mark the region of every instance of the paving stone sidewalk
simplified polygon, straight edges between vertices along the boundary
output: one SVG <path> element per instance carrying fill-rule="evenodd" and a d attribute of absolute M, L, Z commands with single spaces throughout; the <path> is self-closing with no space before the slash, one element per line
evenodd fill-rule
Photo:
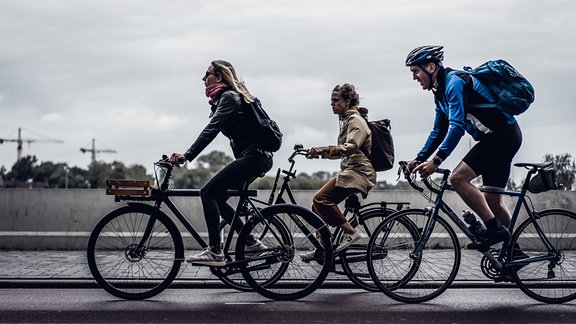
<path fill-rule="evenodd" d="M 85 251 L 19 251 L 15 250 L 5 251 L 0 250 L 0 287 L 14 286 L 18 283 L 26 284 L 31 282 L 42 283 L 53 283 L 75 281 L 79 282 L 90 283 L 94 282 L 87 264 Z M 475 286 L 479 284 L 484 285 L 489 284 L 494 285 L 494 283 L 482 274 L 480 267 L 481 254 L 474 251 L 462 250 L 462 261 L 455 284 Z M 205 284 L 210 282 L 214 284 L 219 283 L 218 278 L 212 275 L 208 267 L 194 266 L 184 263 L 181 269 L 181 273 L 177 280 Z M 326 281 L 345 283 L 349 280 L 344 276 L 331 273 Z"/>

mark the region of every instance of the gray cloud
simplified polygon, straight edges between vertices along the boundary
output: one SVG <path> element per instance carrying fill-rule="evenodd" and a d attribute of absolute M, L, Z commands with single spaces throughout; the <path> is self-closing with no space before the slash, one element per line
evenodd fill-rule
<path fill-rule="evenodd" d="M 541 2 L 477 0 L 427 1 L 229 1 L 60 1 L 0 1 L 0 137 L 14 137 L 19 126 L 27 138 L 62 138 L 64 144 L 36 143 L 24 147 L 24 153 L 36 155 L 40 161 L 55 161 L 86 167 L 91 159 L 78 150 L 91 144 L 92 137 L 104 148 L 117 150 L 118 154 L 102 154 L 97 157 L 105 161 L 120 160 L 127 164 L 139 163 L 147 167 L 162 154 L 185 150 L 207 122 L 209 109 L 201 80 L 209 61 L 222 58 L 232 62 L 253 93 L 259 96 L 286 133 L 286 146 L 277 155 L 275 166 L 284 166 L 292 145 L 297 142 L 308 146 L 334 143 L 339 125 L 329 106 L 329 94 L 334 85 L 346 82 L 355 84 L 372 118 L 392 118 L 398 159 L 410 159 L 420 149 L 431 126 L 433 115 L 432 97 L 414 82 L 403 64 L 406 52 L 421 44 L 443 44 L 446 50 L 446 65 L 456 68 L 478 65 L 489 59 L 506 58 L 532 81 L 536 89 L 537 100 L 529 112 L 519 117 L 524 134 L 524 144 L 516 159 L 520 161 L 540 161 L 545 153 L 573 153 L 576 118 L 571 95 L 576 86 L 573 76 L 575 68 L 567 62 L 576 47 L 572 33 L 576 25 L 571 16 L 576 8 L 574 1 Z M 299 161 L 298 171 L 338 170 L 337 161 Z M 0 164 L 10 168 L 16 159 L 15 144 L 0 144 Z M 454 167 L 471 143 L 465 137 L 446 165 Z M 226 139 L 220 136 L 210 148 L 230 152 Z M 382 177 L 393 181 L 392 171 Z"/>

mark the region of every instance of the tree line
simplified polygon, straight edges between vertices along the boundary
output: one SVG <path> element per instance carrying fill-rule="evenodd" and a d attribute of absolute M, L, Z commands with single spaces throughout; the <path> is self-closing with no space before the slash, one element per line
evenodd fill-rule
<path fill-rule="evenodd" d="M 35 156 L 25 156 L 14 164 L 9 172 L 4 166 L 0 166 L 0 187 L 15 188 L 106 188 L 106 179 L 128 179 L 145 180 L 154 178 L 153 173 L 148 173 L 144 166 L 136 164 L 128 166 L 121 162 L 117 161 L 110 163 L 99 161 L 92 162 L 87 169 L 76 167 L 70 167 L 65 163 L 42 162 L 40 164 Z M 199 156 L 195 161 L 194 166 L 187 164 L 180 168 L 175 168 L 173 174 L 173 187 L 178 188 L 199 188 L 217 172 L 234 159 L 220 151 L 213 151 L 207 154 Z M 576 166 L 571 154 L 565 153 L 558 155 L 547 154 L 543 157 L 544 162 L 552 161 L 557 172 L 557 179 L 564 189 L 569 190 L 573 188 L 576 176 Z M 319 189 L 331 178 L 335 176 L 335 172 L 318 171 L 311 174 L 300 172 L 290 183 L 292 189 Z M 256 180 L 250 187 L 256 189 L 269 189 L 273 187 L 275 176 L 266 176 Z M 392 184 L 382 181 L 377 184 L 378 189 L 388 189 L 403 190 L 409 188 L 408 183 L 402 181 Z M 511 178 L 508 183 L 508 189 L 514 190 L 519 189 L 522 184 L 515 184 Z"/>

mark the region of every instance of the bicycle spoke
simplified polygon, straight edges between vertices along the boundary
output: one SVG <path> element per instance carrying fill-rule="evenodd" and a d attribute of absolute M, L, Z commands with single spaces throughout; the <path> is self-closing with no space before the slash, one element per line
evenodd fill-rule
<path fill-rule="evenodd" d="M 447 289 L 456 276 L 460 262 L 460 251 L 455 233 L 443 219 L 437 218 L 435 226 L 420 255 L 412 255 L 429 215 L 423 210 L 408 210 L 393 215 L 380 225 L 369 244 L 369 270 L 375 282 L 384 293 L 394 299 L 404 302 L 423 302 L 436 297 Z"/>
<path fill-rule="evenodd" d="M 246 225 L 239 237 L 236 252 L 238 260 L 245 260 L 248 271 L 244 272 L 246 281 L 258 292 L 269 298 L 281 300 L 288 300 L 301 298 L 309 294 L 319 287 L 327 275 L 331 264 L 331 250 L 327 249 L 326 260 L 322 264 L 315 261 L 307 263 L 302 261 L 301 254 L 311 251 L 317 246 L 321 247 L 320 242 L 316 237 L 316 228 L 323 224 L 317 216 L 301 207 L 290 205 L 276 205 L 262 210 L 262 214 L 267 221 L 262 220 L 255 217 Z M 250 234 L 261 238 L 262 243 L 267 246 L 267 250 L 260 255 L 252 255 L 241 248 Z M 327 228 L 322 228 L 321 232 L 323 241 L 330 245 L 330 235 Z M 264 236 L 260 234 L 267 230 L 271 231 Z"/>
<path fill-rule="evenodd" d="M 370 237 L 374 232 L 377 227 L 386 217 L 395 211 L 390 209 L 382 210 L 377 210 L 371 210 L 367 212 L 361 212 L 359 217 L 360 223 L 356 228 L 362 232 L 362 237 L 359 241 L 352 245 L 347 249 L 341 252 L 339 256 L 341 265 L 343 271 L 351 281 L 359 287 L 368 291 L 379 291 L 379 289 L 375 284 L 370 275 L 367 263 L 368 244 Z M 342 231 L 340 231 L 334 242 L 335 247 L 339 244 L 342 238 Z"/>
<path fill-rule="evenodd" d="M 124 207 L 114 211 L 103 218 L 95 228 L 89 240 L 87 252 L 89 267 L 96 281 L 108 292 L 118 297 L 128 299 L 142 299 L 152 297 L 167 287 L 177 275 L 181 261 L 175 257 L 183 252 L 183 248 L 178 230 L 166 216 L 160 216 L 156 219 L 152 232 L 141 250 L 136 250 L 142 239 L 143 234 L 150 219 L 151 208 L 137 205 Z"/>
<path fill-rule="evenodd" d="M 527 220 L 519 226 L 512 240 L 512 249 L 510 250 L 511 260 L 534 261 L 524 265 L 520 265 L 513 268 L 515 278 L 518 285 L 526 294 L 537 300 L 549 303 L 560 303 L 576 299 L 576 214 L 565 210 L 547 210 L 539 213 L 539 217 L 535 221 Z M 538 225 L 546 237 L 550 242 L 553 249 L 549 249 L 537 230 Z M 519 247 L 524 254 L 523 256 L 518 252 Z M 539 257 L 542 261 L 536 261 Z"/>

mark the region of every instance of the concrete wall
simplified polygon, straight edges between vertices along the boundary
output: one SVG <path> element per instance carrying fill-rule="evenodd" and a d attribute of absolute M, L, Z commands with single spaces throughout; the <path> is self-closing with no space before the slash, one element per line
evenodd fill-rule
<path fill-rule="evenodd" d="M 115 208 L 125 205 L 125 202 L 115 202 L 113 196 L 107 196 L 104 190 L 86 189 L 0 189 L 0 249 L 30 249 L 34 250 L 55 249 L 84 249 L 91 231 L 100 218 Z M 537 209 L 542 209 L 558 207 L 576 211 L 576 192 L 555 191 L 531 196 L 532 200 Z M 418 193 L 414 191 L 373 191 L 365 202 L 375 202 L 384 200 L 390 202 L 410 202 L 412 208 L 421 208 L 427 206 L 427 201 Z M 199 232 L 205 232 L 205 228 L 200 199 L 195 197 L 174 198 L 175 203 L 189 219 Z M 295 196 L 299 204 L 306 207 L 310 206 L 314 191 L 296 191 Z M 457 195 L 451 192 L 447 194 L 446 198 L 456 212 L 466 208 Z M 267 200 L 270 191 L 260 190 L 258 199 Z M 512 208 L 515 200 L 506 197 L 506 203 Z"/>

